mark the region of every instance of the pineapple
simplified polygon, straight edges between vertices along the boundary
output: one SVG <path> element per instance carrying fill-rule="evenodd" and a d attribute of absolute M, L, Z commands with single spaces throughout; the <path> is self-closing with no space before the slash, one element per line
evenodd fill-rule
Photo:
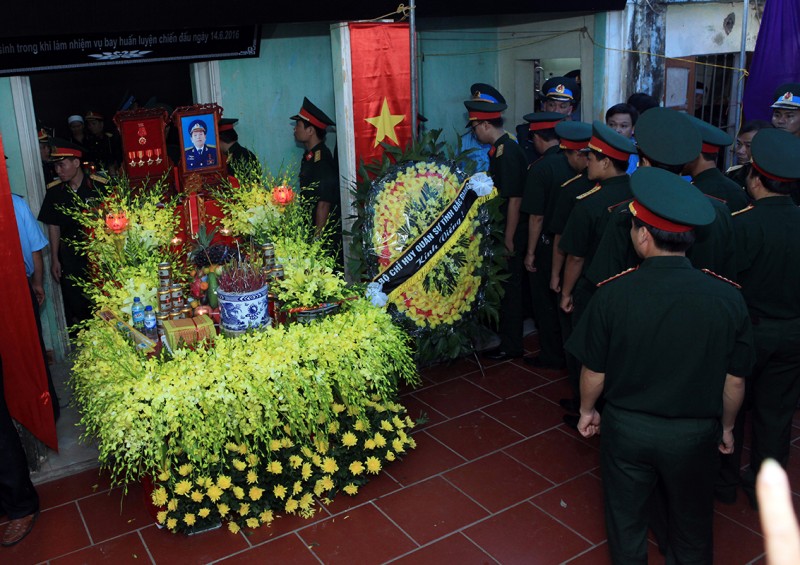
<path fill-rule="evenodd" d="M 211 265 L 220 265 L 226 263 L 232 258 L 234 254 L 230 248 L 223 244 L 212 244 L 216 232 L 216 228 L 208 232 L 205 225 L 201 225 L 197 234 L 197 244 L 191 255 L 191 260 L 199 269 Z"/>

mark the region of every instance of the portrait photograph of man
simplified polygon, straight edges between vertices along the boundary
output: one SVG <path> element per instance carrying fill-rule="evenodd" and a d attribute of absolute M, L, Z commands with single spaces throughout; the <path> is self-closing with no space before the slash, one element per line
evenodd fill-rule
<path fill-rule="evenodd" d="M 205 114 L 203 115 L 185 116 L 181 118 L 182 130 L 184 142 L 184 151 L 185 167 L 187 171 L 191 171 L 215 167 L 219 161 L 218 148 L 216 144 L 216 137 L 214 127 L 214 114 Z"/>

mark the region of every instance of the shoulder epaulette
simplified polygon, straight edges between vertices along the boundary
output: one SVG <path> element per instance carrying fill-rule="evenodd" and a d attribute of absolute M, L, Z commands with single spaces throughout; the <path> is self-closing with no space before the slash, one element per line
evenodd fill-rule
<path fill-rule="evenodd" d="M 707 197 L 718 201 L 724 204 L 728 203 L 727 202 L 727 200 L 721 198 L 708 194 L 706 194 Z"/>
<path fill-rule="evenodd" d="M 626 200 L 618 202 L 618 203 L 612 205 L 607 208 L 608 212 L 611 213 L 615 210 L 614 209 L 623 204 L 630 202 L 630 199 L 626 199 Z"/>
<path fill-rule="evenodd" d="M 700 270 L 704 273 L 714 277 L 731 285 L 738 289 L 741 289 L 741 286 L 735 282 L 720 275 L 714 272 L 709 269 L 704 268 Z"/>
<path fill-rule="evenodd" d="M 56 179 L 47 184 L 46 185 L 47 190 L 48 189 L 52 188 L 61 184 L 63 182 L 59 179 Z"/>
<path fill-rule="evenodd" d="M 579 174 L 566 181 L 560 185 L 561 188 L 565 187 L 576 180 L 582 177 L 582 173 L 579 173 Z"/>
<path fill-rule="evenodd" d="M 315 163 L 320 161 L 321 159 L 321 150 L 316 150 L 314 153 L 314 161 Z"/>
<path fill-rule="evenodd" d="M 732 213 L 731 216 L 736 216 L 743 213 L 747 212 L 755 208 L 752 204 L 748 204 L 748 206 Z"/>
<path fill-rule="evenodd" d="M 91 180 L 96 181 L 102 184 L 106 184 L 111 180 L 106 177 L 96 174 L 91 174 L 90 177 Z"/>
<path fill-rule="evenodd" d="M 605 280 L 600 282 L 596 285 L 598 288 L 612 281 L 631 273 L 637 270 L 639 266 L 636 266 L 625 270 Z"/>
<path fill-rule="evenodd" d="M 113 134 L 109 132 L 105 132 L 105 136 L 109 138 L 112 138 L 113 136 Z"/>
<path fill-rule="evenodd" d="M 501 144 L 497 146 L 497 151 L 496 149 L 495 157 L 498 158 L 502 156 L 504 151 L 504 144 Z"/>
<path fill-rule="evenodd" d="M 726 173 L 729 173 L 735 171 L 744 167 L 744 165 L 736 165 L 729 167 L 726 171 Z"/>
<path fill-rule="evenodd" d="M 576 197 L 576 200 L 581 200 L 601 190 L 602 186 L 598 183 L 594 187 L 587 191 L 581 194 Z"/>

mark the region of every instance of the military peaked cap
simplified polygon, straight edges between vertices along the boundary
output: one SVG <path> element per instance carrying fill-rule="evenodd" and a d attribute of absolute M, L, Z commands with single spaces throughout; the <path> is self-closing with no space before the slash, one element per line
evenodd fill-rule
<path fill-rule="evenodd" d="M 682 165 L 692 161 L 700 154 L 702 146 L 702 138 L 700 133 L 685 114 L 672 109 L 658 107 L 649 110 L 641 115 L 636 125 L 636 137 L 639 149 L 649 158 L 659 163 L 667 165 Z"/>
<path fill-rule="evenodd" d="M 630 183 L 634 198 L 629 205 L 629 209 L 633 215 L 646 224 L 665 231 L 678 233 L 690 231 L 693 227 L 709 225 L 714 221 L 716 214 L 707 196 L 693 185 L 679 176 L 662 169 L 651 167 L 638 168 L 631 176 Z"/>
<path fill-rule="evenodd" d="M 308 98 L 304 97 L 301 109 L 298 113 L 290 118 L 292 120 L 302 120 L 324 131 L 329 126 L 334 126 L 335 124 L 325 113 L 308 100 Z"/>

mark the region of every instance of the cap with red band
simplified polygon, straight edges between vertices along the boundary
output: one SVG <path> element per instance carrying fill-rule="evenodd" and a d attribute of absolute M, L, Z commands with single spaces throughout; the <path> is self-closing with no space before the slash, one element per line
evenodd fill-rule
<path fill-rule="evenodd" d="M 718 128 L 687 113 L 686 116 L 699 131 L 702 139 L 701 152 L 703 153 L 716 154 L 720 152 L 721 148 L 729 146 L 733 143 L 733 139 L 730 135 Z"/>
<path fill-rule="evenodd" d="M 223 118 L 218 121 L 219 130 L 220 132 L 233 130 L 238 120 L 237 118 Z"/>
<path fill-rule="evenodd" d="M 586 149 L 592 134 L 592 129 L 591 125 L 586 123 L 573 121 L 561 121 L 555 125 L 555 132 L 560 141 L 560 147 L 563 149 L 580 151 Z"/>
<path fill-rule="evenodd" d="M 595 120 L 592 125 L 592 136 L 588 143 L 587 149 L 598 152 L 607 157 L 621 161 L 627 161 L 631 154 L 635 154 L 637 151 L 636 147 L 630 139 L 620 134 L 602 122 Z"/>
<path fill-rule="evenodd" d="M 757 132 L 751 143 L 752 167 L 767 178 L 780 182 L 790 182 L 800 179 L 800 138 L 784 130 L 773 128 L 765 128 Z"/>
<path fill-rule="evenodd" d="M 682 233 L 692 230 L 693 226 L 681 224 L 670 221 L 655 214 L 635 199 L 629 203 L 629 209 L 634 216 L 638 218 L 643 222 L 655 228 L 674 233 Z"/>
<path fill-rule="evenodd" d="M 68 158 L 76 158 L 80 159 L 83 157 L 84 151 L 82 147 L 68 141 L 59 139 L 52 139 L 53 148 L 50 155 L 51 161 L 59 161 Z"/>
<path fill-rule="evenodd" d="M 335 123 L 321 110 L 304 97 L 301 109 L 298 113 L 290 118 L 293 120 L 302 120 L 320 129 L 324 130 L 329 126 L 335 125 Z"/>
<path fill-rule="evenodd" d="M 547 129 L 553 129 L 561 122 L 566 119 L 567 115 L 555 112 L 534 112 L 524 115 L 523 119 L 529 123 L 529 131 L 539 131 Z"/>
<path fill-rule="evenodd" d="M 631 175 L 630 182 L 634 198 L 628 205 L 629 210 L 635 217 L 648 226 L 672 233 L 685 233 L 696 227 L 710 224 L 714 221 L 716 214 L 709 198 L 696 187 L 679 176 L 663 169 L 652 167 L 641 167 Z"/>
<path fill-rule="evenodd" d="M 506 103 L 493 102 L 484 100 L 467 100 L 464 104 L 468 112 L 469 120 L 465 127 L 472 127 L 473 122 L 497 119 L 501 117 L 503 111 L 507 109 Z"/>

